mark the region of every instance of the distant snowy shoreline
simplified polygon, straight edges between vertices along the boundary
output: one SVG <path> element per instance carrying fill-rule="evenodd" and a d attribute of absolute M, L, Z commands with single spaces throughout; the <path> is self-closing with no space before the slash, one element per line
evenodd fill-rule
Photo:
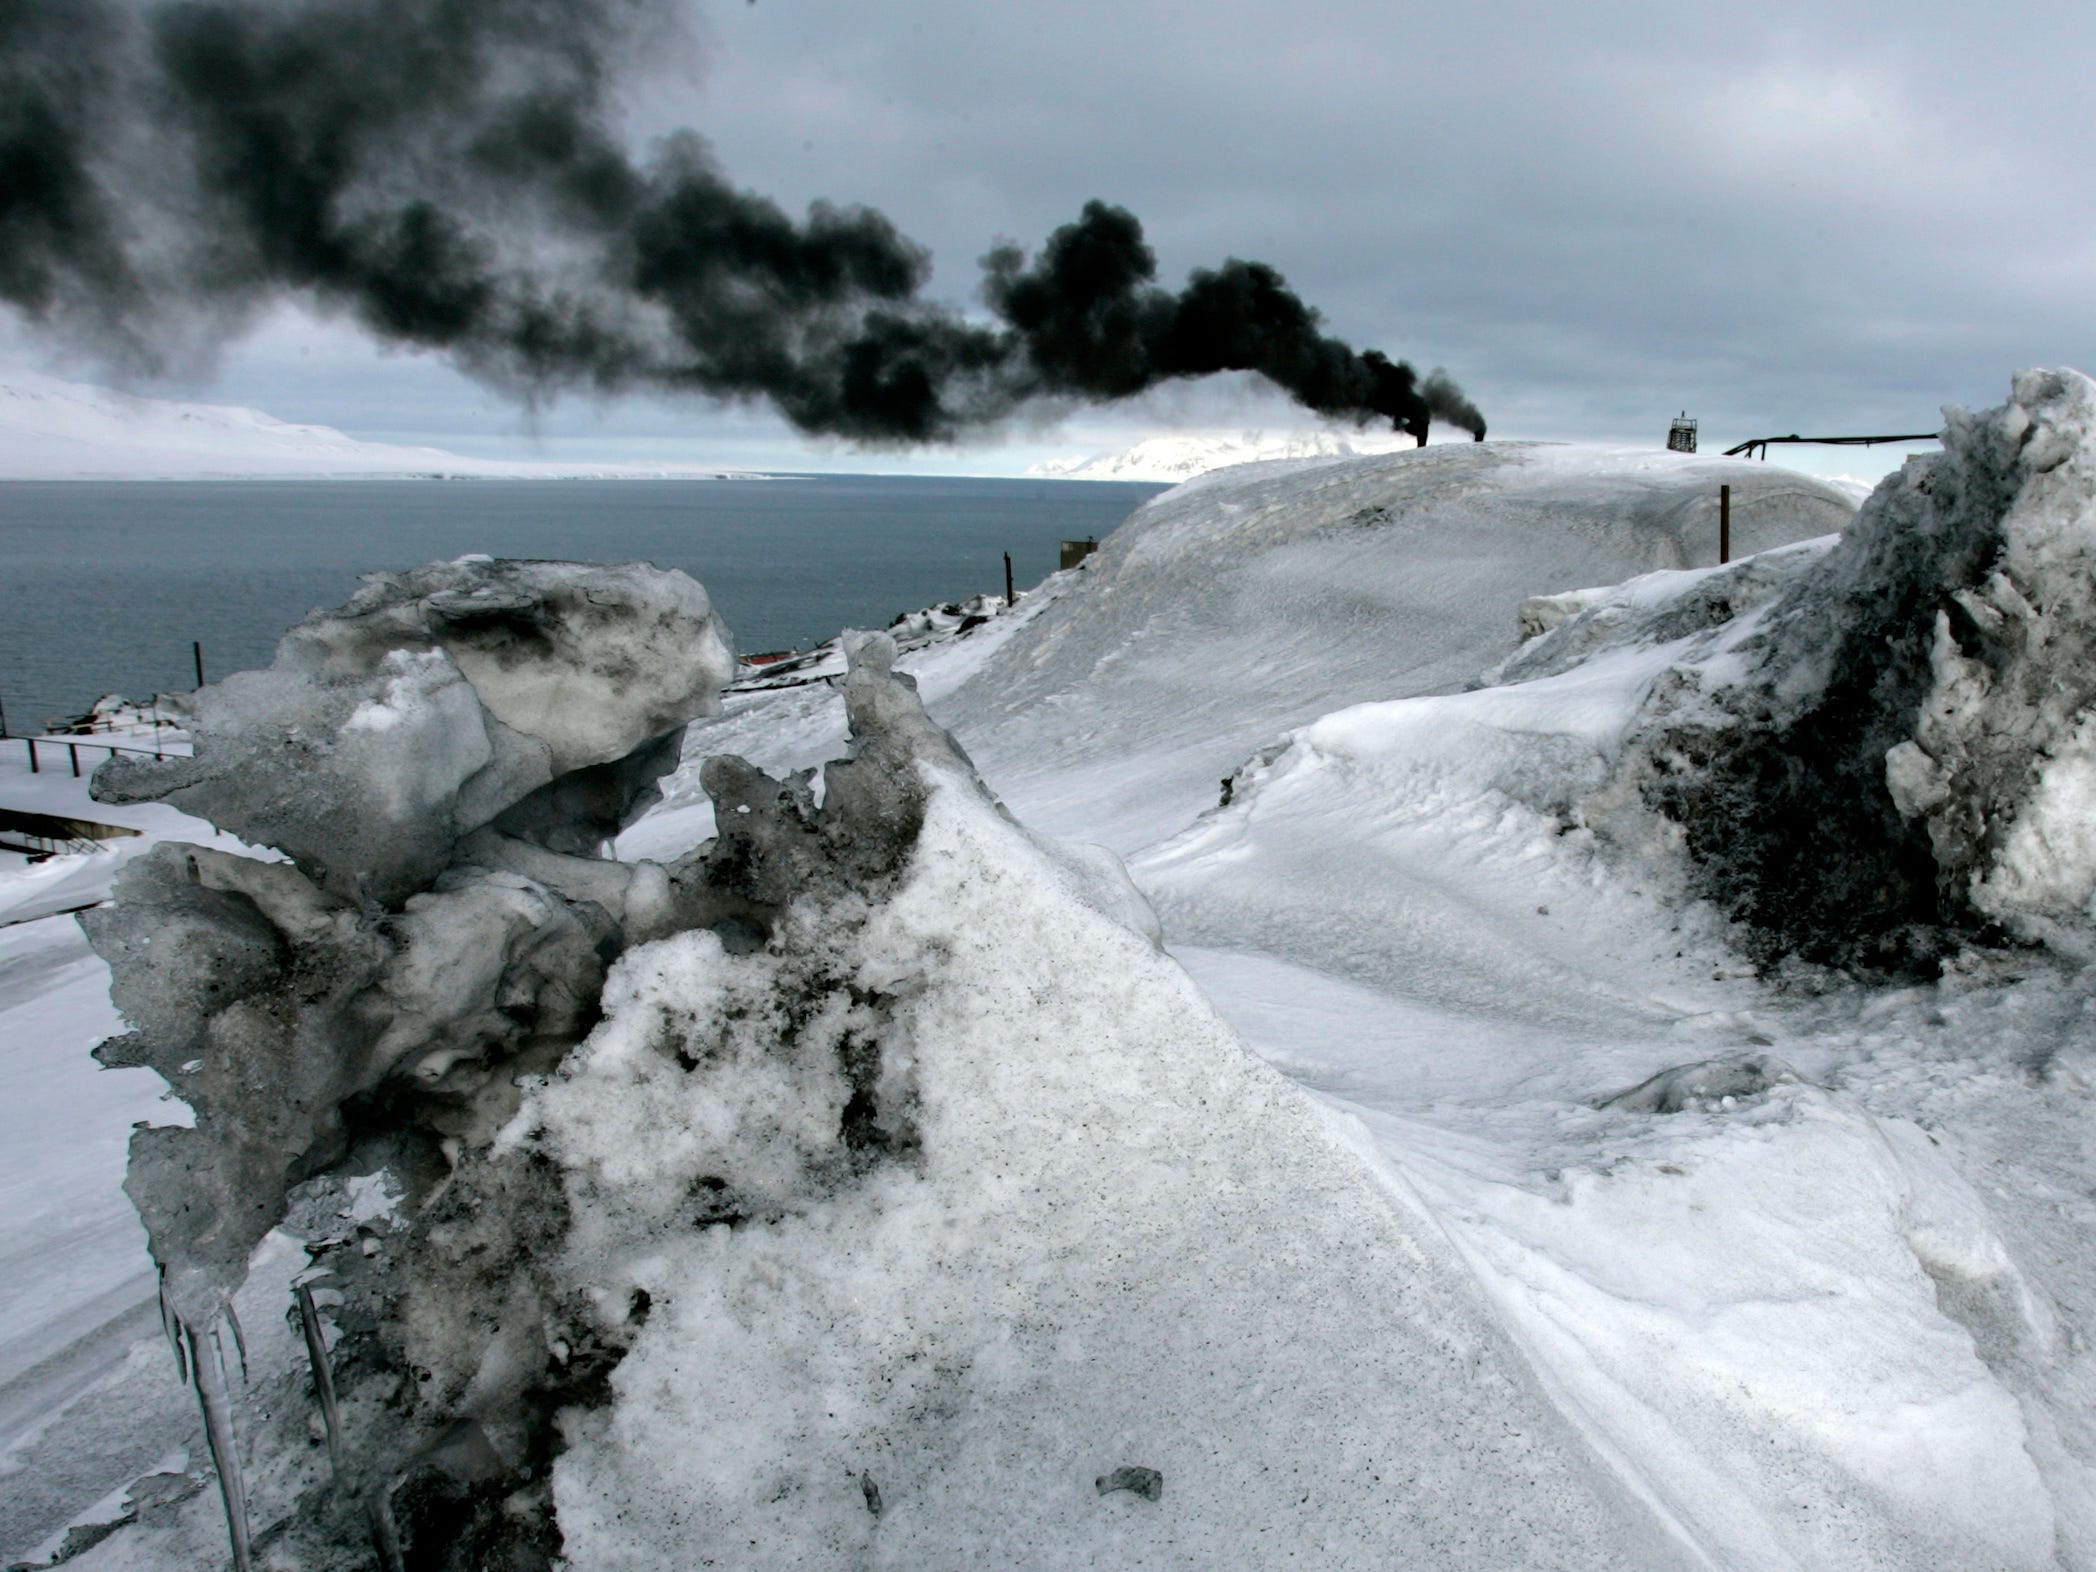
<path fill-rule="evenodd" d="M 411 482 L 482 480 L 778 480 L 800 478 L 796 472 L 674 462 L 615 463 L 479 459 L 433 447 L 367 441 L 331 427 L 285 421 L 257 408 L 152 398 L 17 370 L 0 369 L 0 481 L 132 481 L 361 480 Z M 1120 452 L 1046 461 L 1029 467 L 1023 479 L 1178 483 L 1238 463 L 1274 461 L 1322 461 L 1408 450 L 1412 439 L 1395 432 L 1181 433 L 1150 438 Z"/>
<path fill-rule="evenodd" d="M 201 471 L 174 473 L 29 475 L 0 474 L 0 483 L 69 485 L 74 484 L 139 484 L 315 482 L 423 484 L 427 483 L 527 481 L 552 483 L 598 481 L 666 482 L 743 481 L 793 481 L 819 477 L 793 472 L 723 471 L 662 471 L 560 466 L 555 473 L 540 475 L 398 471 L 278 472 L 230 471 Z"/>

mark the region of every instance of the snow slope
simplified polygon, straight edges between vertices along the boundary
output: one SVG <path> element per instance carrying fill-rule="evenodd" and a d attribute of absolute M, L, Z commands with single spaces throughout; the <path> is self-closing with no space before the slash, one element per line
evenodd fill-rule
<path fill-rule="evenodd" d="M 1128 853 L 1172 833 L 1216 802 L 1222 781 L 1287 729 L 1345 703 L 1462 688 L 1519 646 L 1523 602 L 1539 593 L 1715 560 L 1718 485 L 1733 485 L 1735 552 L 1754 552 L 1839 530 L 1855 512 L 1846 492 L 1768 464 L 1586 446 L 1484 442 L 1303 465 L 1281 460 L 1207 474 L 1145 503 L 1081 568 L 1054 576 L 1009 616 L 908 659 L 938 719 L 959 735 L 995 790 L 1030 828 Z M 695 733 L 692 748 L 743 752 L 766 768 L 805 768 L 843 746 L 842 714 L 821 688 L 797 687 L 730 700 L 725 715 Z M 692 765 L 667 787 L 671 804 L 697 814 L 689 827 L 656 813 L 627 833 L 630 855 L 700 835 L 711 817 Z"/>
<path fill-rule="evenodd" d="M 2096 1017 L 2082 968 L 2045 951 L 1967 951 L 1933 982 L 1758 976 L 1664 834 L 1612 839 L 1592 827 L 1640 715 L 1693 654 L 1727 671 L 1770 598 L 1825 559 L 1848 499 L 1776 467 L 1587 449 L 1455 444 L 1418 453 L 1222 472 L 1156 499 L 1075 569 L 988 623 L 904 658 L 993 791 L 1031 829 L 1113 845 L 1163 922 L 1170 961 L 1073 895 L 1069 871 L 950 781 L 936 792 L 917 873 L 873 915 L 844 903 L 814 954 L 881 993 L 921 1054 L 927 1162 L 760 1228 L 657 1229 L 651 1167 L 689 1162 L 661 1132 L 701 1129 L 724 1111 L 642 1049 L 663 1012 L 754 1019 L 787 962 L 685 938 L 628 958 L 608 1025 L 545 1102 L 543 1138 L 629 1243 L 588 1270 L 664 1290 L 617 1378 L 622 1400 L 584 1428 L 557 1484 L 593 1565 L 695 1564 L 711 1521 L 748 1525 L 749 1565 L 1347 1565 L 1396 1552 L 1410 1564 L 1873 1568 L 2096 1567 L 2096 1268 L 2087 1098 L 2096 1087 Z M 732 692 L 621 852 L 668 858 L 713 832 L 697 762 L 725 750 L 783 771 L 841 751 L 841 707 L 818 666 Z M 108 1541 L 81 1566 L 168 1567 L 211 1553 L 212 1503 L 196 1496 L 181 1516 Z M 1094 1494 L 1093 1471 L 1137 1462 L 1164 1468 L 1160 1500 Z M 1770 556 L 1711 572 L 1717 483 L 1734 484 L 1736 547 Z M 1328 1458 L 1378 1472 L 1393 1433 L 1411 1472 L 1394 1498 Z M 43 1030 L 83 1045 L 101 1023 L 84 1010 Z M 1517 1450 L 1475 1444 L 1496 1414 Z M 1300 1495 L 1271 1476 L 1316 1458 Z M 1304 1094 L 1241 1059 L 1240 1038 Z"/>
<path fill-rule="evenodd" d="M 1700 1564 L 1735 1568 L 2096 1565 L 2096 1377 L 2085 1342 L 2096 1285 L 2082 1241 L 2096 1217 L 2085 1128 L 2091 1038 L 2076 972 L 2043 959 L 1986 960 L 1918 989 L 1823 979 L 1802 990 L 1761 981 L 1667 855 L 1621 858 L 1566 821 L 1565 809 L 1602 783 L 1649 692 L 1709 604 L 1747 608 L 1823 556 L 1846 499 L 1781 470 L 1637 455 L 1488 446 L 1298 470 L 1225 472 L 1157 499 L 1107 542 L 1094 567 L 1060 576 L 982 647 L 927 650 L 914 668 L 993 786 L 1027 823 L 1116 845 L 1205 998 L 1276 1066 L 1371 1133 L 1378 1156 L 1428 1201 L 1567 1414 Z M 800 691 L 735 705 L 694 745 L 741 747 L 784 767 L 830 749 L 821 702 Z M 1790 1078 L 1656 1109 L 1604 1106 L 1612 1096 L 1678 1066 L 1773 1053 Z M 1589 610 L 1578 654 L 1531 663 L 1520 685 L 1463 693 L 1475 674 L 1514 655 L 1524 608 L 1533 628 Z M 1713 579 L 1706 530 L 1717 479 L 1731 480 L 1746 549 L 1801 543 Z M 660 817 L 637 827 L 663 844 L 704 829 L 706 810 L 675 788 Z M 1650 570 L 1640 585 L 1523 608 L 1525 597 Z M 1663 631 L 1607 649 L 1590 632 L 1628 622 Z"/>
<path fill-rule="evenodd" d="M 1024 821 L 1042 830 L 1131 850 L 1175 829 L 1216 798 L 1220 781 L 1284 729 L 1344 703 L 1458 688 L 1515 647 L 1521 601 L 1538 592 L 1716 560 L 1718 485 L 1733 485 L 1735 551 L 1743 554 L 1840 529 L 1854 511 L 1843 494 L 1799 475 L 1739 461 L 1691 459 L 1645 451 L 1492 442 L 1453 444 L 1314 466 L 1250 466 L 1215 473 L 1153 500 L 1104 543 L 1082 577 L 941 710 Z"/>
<path fill-rule="evenodd" d="M 581 465 L 473 459 L 431 448 L 360 441 L 328 427 L 288 423 L 251 408 L 179 402 L 133 395 L 16 370 L 0 373 L 0 479 L 339 478 L 465 477 L 527 479 L 650 477 L 707 478 L 719 472 L 688 465 Z"/>
<path fill-rule="evenodd" d="M 806 1095 L 762 1070 L 764 1047 L 731 1077 L 680 1074 L 658 1047 L 665 1029 L 706 1041 L 718 1010 L 738 1045 L 773 1007 L 771 970 L 795 967 L 794 940 L 740 959 L 699 933 L 633 953 L 614 987 L 613 1019 L 539 1102 L 551 1155 L 578 1168 L 592 1283 L 644 1290 L 657 1306 L 615 1378 L 616 1404 L 576 1426 L 556 1478 L 568 1551 L 580 1565 L 681 1568 L 745 1545 L 748 1566 L 1283 1566 L 1313 1546 L 1319 1566 L 1674 1565 L 1679 1553 L 1540 1396 L 1438 1228 L 1364 1154 L 1357 1128 L 1303 1100 L 1254 1058 L 1150 942 L 1094 909 L 961 777 L 937 786 L 912 876 L 862 929 L 851 912 L 814 948 L 860 999 L 875 999 L 921 1101 L 921 1166 L 886 1170 L 770 1225 L 693 1231 L 681 1218 L 688 1179 L 718 1170 L 706 1136 L 753 1098 L 776 1120 Z M 1162 1474 L 1161 1500 L 1103 1497 L 1095 1481 L 1130 1466 Z"/>
<path fill-rule="evenodd" d="M 1132 864 L 1208 997 L 1278 1064 L 1368 1125 L 1391 1162 L 1422 1188 L 1562 1400 L 1664 1514 L 1716 1565 L 1801 1568 L 2084 1565 L 2089 1503 L 2084 1463 L 2046 1447 L 2060 1423 L 2015 1366 L 2068 1360 L 2047 1293 L 2077 1300 L 2088 1276 L 2079 1265 L 2037 1289 L 2007 1230 L 2049 1212 L 2066 1172 L 2006 1192 L 1975 1150 L 2019 1134 L 2053 1164 L 2072 1151 L 2082 1100 L 2002 1074 L 2031 1044 L 2008 1022 L 1975 1031 L 1975 988 L 1963 978 L 1908 995 L 1825 982 L 1819 998 L 1780 993 L 1739 965 L 1715 916 L 1687 901 L 1666 862 L 1611 857 L 1572 814 L 1676 651 L 1634 650 L 1515 688 L 1346 709 L 1298 730 L 1227 807 Z M 1796 1067 L 1796 1081 L 1687 1100 L 1679 1111 L 1606 1107 L 1612 1095 L 1679 1066 L 1762 1053 Z M 1985 1302 L 1985 1342 L 1956 1294 Z"/>

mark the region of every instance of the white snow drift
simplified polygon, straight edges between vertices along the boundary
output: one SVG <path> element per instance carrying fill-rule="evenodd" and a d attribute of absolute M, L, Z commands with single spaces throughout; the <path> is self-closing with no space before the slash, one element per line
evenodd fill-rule
<path fill-rule="evenodd" d="M 350 1308 L 403 1271 L 441 1398 L 500 1456 L 514 1393 L 606 1359 L 604 1395 L 562 1397 L 547 1497 L 513 1461 L 506 1521 L 554 1509 L 571 1565 L 2096 1567 L 2096 1267 L 2087 1099 L 2096 1081 L 2081 842 L 2092 386 L 2047 373 L 1886 484 L 1852 528 L 1840 494 L 1770 467 L 1490 444 L 1211 476 L 1146 507 L 1093 559 L 990 623 L 905 657 L 926 700 L 1021 822 L 1115 845 L 1164 926 L 1165 955 L 1104 854 L 1054 852 L 1003 815 L 864 644 L 849 689 L 861 758 L 815 793 L 786 775 L 846 747 L 836 695 L 797 672 L 697 723 L 663 803 L 619 842 L 667 859 L 721 828 L 706 874 L 760 893 L 794 867 L 799 897 L 631 946 L 609 975 L 604 1024 L 541 1079 L 491 1153 L 462 1153 L 440 1230 L 482 1249 L 508 1193 L 563 1221 L 468 1315 L 410 1194 L 339 1277 Z M 1898 932 L 1899 976 L 1802 962 L 1826 925 L 1726 870 L 1789 844 L 1834 845 L 1858 888 L 1880 864 L 1907 881 L 1857 921 Z M 212 1503 L 202 1495 L 110 1539 L 81 1565 L 184 1566 L 211 1552 Z M 1732 482 L 1742 563 L 1712 565 L 1717 482 Z M 259 1523 L 322 1486 L 312 1465 L 257 1488 Z M 304 1400 L 296 1370 L 268 1389 L 284 1439 Z M 1712 841 L 1705 803 L 1764 837 Z"/>

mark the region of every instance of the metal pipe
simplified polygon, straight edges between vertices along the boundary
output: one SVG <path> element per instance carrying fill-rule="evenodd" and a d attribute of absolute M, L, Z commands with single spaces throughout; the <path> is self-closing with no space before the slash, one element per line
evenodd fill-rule
<path fill-rule="evenodd" d="M 1867 446 L 1888 443 L 1939 441 L 1941 431 L 1918 434 L 1858 436 L 1801 436 L 1796 434 L 1750 439 L 1725 450 L 1724 456 L 1741 456 L 1756 448 L 1761 449 L 1760 456 L 1765 461 L 1767 448 L 1771 443 Z"/>
<path fill-rule="evenodd" d="M 404 1572 L 404 1559 L 396 1522 L 393 1516 L 388 1491 L 381 1486 L 367 1501 L 367 1525 L 383 1572 Z"/>
<path fill-rule="evenodd" d="M 1731 526 L 1731 489 L 1729 484 L 1722 484 L 1720 490 L 1719 563 L 1723 565 L 1729 562 Z"/>

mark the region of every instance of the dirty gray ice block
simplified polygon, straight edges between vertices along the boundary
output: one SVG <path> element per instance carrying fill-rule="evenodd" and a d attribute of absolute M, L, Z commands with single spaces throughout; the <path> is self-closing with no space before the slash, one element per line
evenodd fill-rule
<path fill-rule="evenodd" d="M 1942 453 L 1917 457 L 1880 485 L 1836 546 L 1770 602 L 1761 632 L 1737 646 L 1748 667 L 1742 677 L 1689 673 L 1658 685 L 1639 720 L 1632 766 L 1645 801 L 1680 827 L 1702 891 L 1740 922 L 1750 951 L 1766 964 L 1788 956 L 1841 965 L 1928 971 L 1945 952 L 1973 938 L 2052 942 L 2086 954 L 2096 940 L 2086 909 L 2096 889 L 2096 842 L 2082 825 L 2096 757 L 2096 385 L 2076 372 L 2020 373 L 2007 405 L 1979 414 L 1948 410 Z"/>
<path fill-rule="evenodd" d="M 280 847 L 333 893 L 390 906 L 437 876 L 460 837 L 507 814 L 506 832 L 565 850 L 593 850 L 631 818 L 677 755 L 676 735 L 689 720 L 717 712 L 719 691 L 733 674 L 732 642 L 698 583 L 642 564 L 607 566 L 464 558 L 399 574 L 373 575 L 344 608 L 311 614 L 281 640 L 272 665 L 167 701 L 196 737 L 193 759 L 115 759 L 98 771 L 91 788 L 101 801 L 166 800 L 252 842 Z"/>
<path fill-rule="evenodd" d="M 1659 1072 L 1633 1088 L 1604 1100 L 1600 1106 L 1621 1111 L 1670 1114 L 1702 1108 L 1731 1099 L 1759 1096 L 1777 1085 L 1797 1084 L 1801 1079 L 1791 1066 L 1775 1055 L 1747 1054 L 1734 1057 L 1701 1061 Z"/>
<path fill-rule="evenodd" d="M 293 1487 L 257 1490 L 257 1537 L 311 1568 L 369 1565 L 358 1502 L 386 1501 L 408 1564 L 441 1568 L 550 1567 L 562 1544 L 549 1482 L 565 1426 L 612 1401 L 614 1370 L 654 1308 L 645 1293 L 619 1292 L 591 1267 L 599 1242 L 577 1223 L 577 1184 L 529 1132 L 489 1144 L 486 1128 L 434 1142 L 426 1088 L 400 1072 L 358 1104 L 343 1154 L 290 1192 L 285 1225 L 308 1240 L 329 1325 L 345 1484 L 335 1486 L 310 1466 Z M 678 1228 L 763 1225 L 811 1208 L 887 1165 L 914 1161 L 917 1111 L 909 1055 L 883 996 L 852 971 L 851 937 L 908 867 L 928 790 L 918 763 L 928 748 L 947 760 L 959 754 L 924 718 L 912 689 L 875 662 L 856 669 L 854 758 L 831 767 L 852 784 L 816 805 L 804 779 L 772 780 L 739 760 L 711 760 L 705 774 L 723 834 L 680 863 L 656 920 L 682 923 L 736 959 L 732 1000 L 665 1007 L 649 1028 L 656 1052 L 683 1078 L 737 1112 L 696 1161 L 697 1180 L 675 1196 Z M 313 1454 L 313 1396 L 286 1391 L 257 1400 L 251 1447 L 264 1459 Z M 382 1215 L 356 1221 L 351 1189 L 374 1174 L 394 1199 Z M 558 1058 L 534 1067 L 558 1084 Z M 794 1088 L 783 1106 L 766 1088 Z"/>
<path fill-rule="evenodd" d="M 108 1066 L 151 1066 L 196 1111 L 194 1127 L 145 1127 L 134 1133 L 125 1187 L 144 1220 L 170 1305 L 189 1324 L 208 1327 L 241 1281 L 252 1249 L 281 1218 L 290 1186 L 339 1159 L 369 1101 L 401 1102 L 430 1139 L 486 1139 L 516 1105 L 515 1064 L 555 1056 L 593 1025 L 607 951 L 616 952 L 616 932 L 605 915 L 514 874 L 461 869 L 393 914 L 372 918 L 307 881 L 296 869 L 168 842 L 131 864 L 117 880 L 114 903 L 82 915 L 90 941 L 111 966 L 113 999 L 134 1030 L 104 1042 L 96 1054 Z"/>

